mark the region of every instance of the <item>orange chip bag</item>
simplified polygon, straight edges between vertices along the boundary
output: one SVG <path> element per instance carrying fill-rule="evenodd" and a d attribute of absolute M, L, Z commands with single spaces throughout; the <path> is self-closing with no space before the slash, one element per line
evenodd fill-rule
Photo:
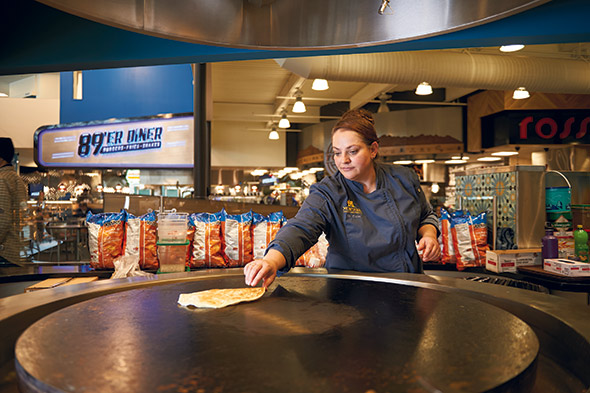
<path fill-rule="evenodd" d="M 90 259 L 90 264 L 93 269 L 114 269 L 114 260 L 123 254 L 123 247 L 125 235 L 125 223 L 126 213 L 123 211 L 119 213 L 105 213 L 93 214 L 89 212 L 86 219 L 88 227 Z"/>
<path fill-rule="evenodd" d="M 251 228 L 252 224 L 252 212 L 236 215 L 225 214 L 223 210 L 224 216 L 222 223 L 223 244 L 225 245 L 224 252 L 227 262 L 227 267 L 241 267 L 253 260 Z"/>
<path fill-rule="evenodd" d="M 254 259 L 261 259 L 264 257 L 268 244 L 274 239 L 284 220 L 282 211 L 270 213 L 267 217 L 257 213 L 253 214 L 252 234 L 253 254 Z"/>
<path fill-rule="evenodd" d="M 128 213 L 125 226 L 126 230 L 124 255 L 130 255 L 139 257 L 139 265 L 141 269 L 148 270 L 157 270 L 159 267 L 157 252 L 157 233 L 156 216 L 155 212 L 150 212 L 140 217 Z"/>
<path fill-rule="evenodd" d="M 195 226 L 195 231 L 193 237 L 193 250 L 190 264 L 190 268 L 219 267 L 226 267 L 227 265 L 223 250 L 223 240 L 221 230 L 221 226 L 223 219 L 223 212 L 217 213 L 199 213 L 190 215 Z"/>

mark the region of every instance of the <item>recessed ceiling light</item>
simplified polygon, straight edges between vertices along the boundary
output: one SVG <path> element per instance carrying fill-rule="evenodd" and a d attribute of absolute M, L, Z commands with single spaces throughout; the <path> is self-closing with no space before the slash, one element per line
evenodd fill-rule
<path fill-rule="evenodd" d="M 502 159 L 501 157 L 481 157 L 476 160 L 480 161 L 489 162 L 498 161 Z"/>
<path fill-rule="evenodd" d="M 413 161 L 411 160 L 397 160 L 399 161 L 394 161 L 393 164 L 402 165 L 409 165 L 413 163 Z"/>
<path fill-rule="evenodd" d="M 452 159 L 444 162 L 446 164 L 466 164 L 466 161 L 462 160 Z"/>
<path fill-rule="evenodd" d="M 503 45 L 500 47 L 500 51 L 505 52 L 513 52 L 518 51 L 524 48 L 524 45 L 520 44 L 514 44 L 510 45 Z"/>
<path fill-rule="evenodd" d="M 498 151 L 500 152 L 495 152 L 491 153 L 492 156 L 496 156 L 501 157 L 509 156 L 518 155 L 519 153 L 515 151 Z"/>
<path fill-rule="evenodd" d="M 418 164 L 424 164 L 433 163 L 436 161 L 433 159 L 425 159 L 421 160 L 415 160 L 415 163 Z"/>

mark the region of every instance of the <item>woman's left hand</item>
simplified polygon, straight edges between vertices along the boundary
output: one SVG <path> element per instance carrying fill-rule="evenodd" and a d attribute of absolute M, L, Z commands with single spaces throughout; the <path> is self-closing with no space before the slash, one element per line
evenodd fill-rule
<path fill-rule="evenodd" d="M 438 240 L 434 237 L 426 235 L 422 237 L 418 243 L 417 249 L 422 252 L 422 259 L 424 262 L 429 261 L 435 261 L 439 260 L 441 254 L 439 245 Z"/>

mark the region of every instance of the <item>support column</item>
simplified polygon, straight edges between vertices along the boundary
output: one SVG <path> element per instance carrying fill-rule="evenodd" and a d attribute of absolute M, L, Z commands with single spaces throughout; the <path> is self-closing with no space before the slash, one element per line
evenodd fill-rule
<path fill-rule="evenodd" d="M 193 164 L 194 198 L 204 199 L 208 197 L 210 184 L 210 153 L 211 149 L 210 142 L 210 122 L 207 121 L 207 64 L 193 64 L 192 68 L 193 72 L 194 89 L 194 153 Z"/>

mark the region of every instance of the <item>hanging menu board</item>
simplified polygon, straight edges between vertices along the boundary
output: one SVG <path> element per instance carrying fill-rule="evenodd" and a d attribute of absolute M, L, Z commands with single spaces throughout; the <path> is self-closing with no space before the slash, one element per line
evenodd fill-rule
<path fill-rule="evenodd" d="M 39 127 L 35 133 L 35 161 L 41 167 L 109 168 L 193 168 L 193 153 L 194 123 L 192 115 L 164 115 L 160 116 L 69 124 Z"/>

